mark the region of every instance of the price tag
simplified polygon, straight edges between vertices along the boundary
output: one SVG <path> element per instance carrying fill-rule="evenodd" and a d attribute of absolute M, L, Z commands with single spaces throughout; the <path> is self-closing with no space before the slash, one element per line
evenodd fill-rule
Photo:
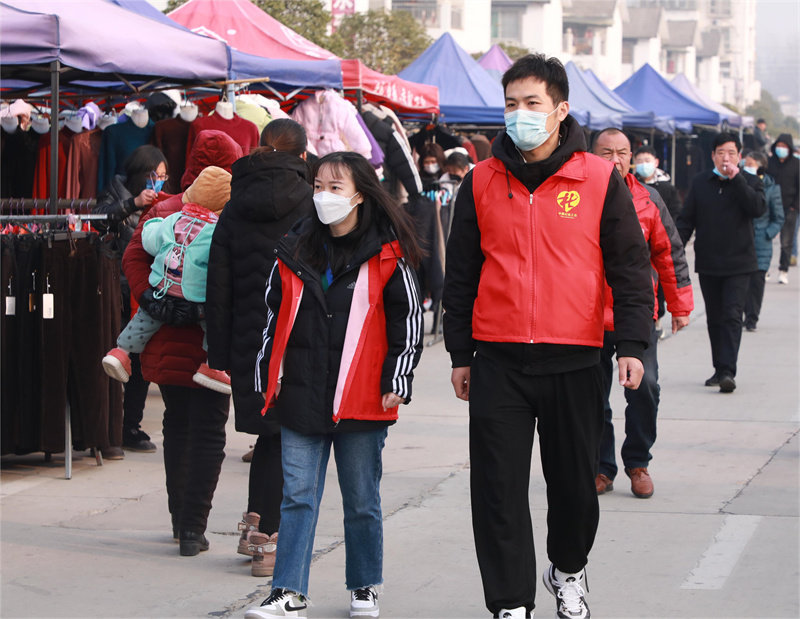
<path fill-rule="evenodd" d="M 8 294 L 6 298 L 5 307 L 5 315 L 12 316 L 16 314 L 16 299 L 12 292 L 12 279 L 14 278 L 9 278 L 8 287 Z"/>
<path fill-rule="evenodd" d="M 49 274 L 46 275 L 46 291 L 42 298 L 42 311 L 44 319 L 53 319 L 54 315 L 54 295 L 50 293 Z"/>

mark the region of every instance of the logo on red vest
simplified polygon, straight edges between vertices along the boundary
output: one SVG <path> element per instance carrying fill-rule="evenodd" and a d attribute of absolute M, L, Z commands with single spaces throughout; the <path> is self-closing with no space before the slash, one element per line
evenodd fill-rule
<path fill-rule="evenodd" d="M 559 193 L 556 200 L 559 208 L 559 216 L 563 218 L 572 219 L 577 218 L 577 212 L 573 212 L 580 202 L 581 198 L 579 193 L 574 190 L 566 190 Z"/>

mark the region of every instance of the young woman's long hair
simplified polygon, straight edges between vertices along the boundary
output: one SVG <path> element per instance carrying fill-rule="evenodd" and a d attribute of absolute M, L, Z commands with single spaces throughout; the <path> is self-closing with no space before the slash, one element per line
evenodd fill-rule
<path fill-rule="evenodd" d="M 389 223 L 396 236 L 406 260 L 414 269 L 418 266 L 422 253 L 411 216 L 382 186 L 371 164 L 362 155 L 352 152 L 335 152 L 324 156 L 315 163 L 312 174 L 315 180 L 323 167 L 330 166 L 332 173 L 336 176 L 341 177 L 346 174 L 353 180 L 356 189 L 364 199 L 358 206 L 358 221 L 354 230 L 348 234 L 352 239 L 351 248 L 357 248 L 361 240 L 373 224 L 373 218 L 377 218 L 376 223 L 385 218 Z M 310 228 L 300 237 L 296 252 L 296 258 L 302 250 L 311 265 L 322 272 L 328 264 L 328 255 L 326 249 L 330 235 L 329 226 L 322 223 L 315 213 Z"/>
<path fill-rule="evenodd" d="M 143 145 L 134 150 L 125 162 L 124 168 L 126 178 L 124 184 L 128 190 L 134 197 L 139 195 L 145 188 L 146 184 L 151 172 L 154 172 L 161 162 L 168 168 L 167 160 L 161 150 L 154 146 L 150 145 Z"/>

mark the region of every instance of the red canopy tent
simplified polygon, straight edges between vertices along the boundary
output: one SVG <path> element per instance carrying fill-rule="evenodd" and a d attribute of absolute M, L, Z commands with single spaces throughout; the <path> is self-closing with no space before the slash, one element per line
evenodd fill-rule
<path fill-rule="evenodd" d="M 335 55 L 309 41 L 275 19 L 248 0 L 190 0 L 167 15 L 171 18 L 194 32 L 224 41 L 232 47 L 240 51 L 268 58 L 303 60 L 339 59 Z M 370 69 L 357 60 L 340 60 L 342 65 L 343 85 L 346 95 L 357 98 L 359 93 L 368 101 L 385 104 L 401 114 L 433 114 L 439 111 L 438 88 L 401 79 L 395 76 L 388 76 Z"/>

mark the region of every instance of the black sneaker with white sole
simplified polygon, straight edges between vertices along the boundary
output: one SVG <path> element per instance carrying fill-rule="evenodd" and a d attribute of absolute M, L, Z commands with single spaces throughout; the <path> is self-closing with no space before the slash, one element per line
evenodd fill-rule
<path fill-rule="evenodd" d="M 378 595 L 375 587 L 368 587 L 351 591 L 350 617 L 379 617 Z"/>
<path fill-rule="evenodd" d="M 562 579 L 558 578 L 555 567 L 551 564 L 547 571 L 543 575 L 543 580 L 547 589 L 557 600 L 557 611 L 556 616 L 561 619 L 589 619 L 591 615 L 584 598 L 588 587 L 585 570 L 575 574 L 568 574 Z"/>
<path fill-rule="evenodd" d="M 284 589 L 274 589 L 268 598 L 265 599 L 260 606 L 249 609 L 245 614 L 245 619 L 265 619 L 275 617 L 306 617 L 307 602 L 304 596 L 298 594 Z"/>

